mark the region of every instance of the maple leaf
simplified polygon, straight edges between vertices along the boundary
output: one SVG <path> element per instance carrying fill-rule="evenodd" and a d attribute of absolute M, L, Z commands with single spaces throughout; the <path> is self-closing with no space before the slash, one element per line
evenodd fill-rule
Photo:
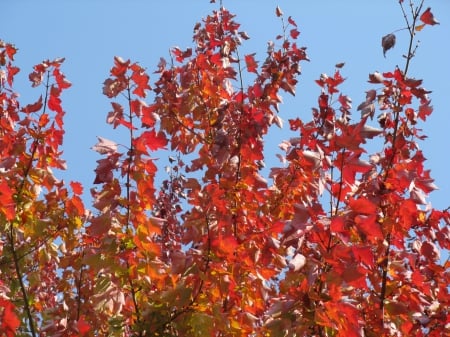
<path fill-rule="evenodd" d="M 290 31 L 290 35 L 293 39 L 297 39 L 300 34 L 300 32 L 296 29 L 291 29 Z"/>
<path fill-rule="evenodd" d="M 101 154 L 103 154 L 116 153 L 117 151 L 118 144 L 112 141 L 102 137 L 98 136 L 97 139 L 98 137 L 99 142 L 91 148 L 95 151 Z"/>
<path fill-rule="evenodd" d="M 79 182 L 72 181 L 71 180 L 70 185 L 72 189 L 75 194 L 80 195 L 83 193 L 83 187 L 81 183 Z"/>
<path fill-rule="evenodd" d="M 124 79 L 120 78 L 116 79 L 109 78 L 104 81 L 103 92 L 103 94 L 110 98 L 115 97 L 121 92 L 127 88 L 127 81 Z"/>
<path fill-rule="evenodd" d="M 71 84 L 61 72 L 58 67 L 53 70 L 53 75 L 55 78 L 55 80 L 59 89 L 62 90 L 71 87 Z"/>
<path fill-rule="evenodd" d="M 14 312 L 14 305 L 8 300 L 4 299 L 0 297 L 0 308 L 3 308 L 0 311 L 0 327 L 1 332 L 5 333 L 7 337 L 15 337 L 17 328 L 20 326 L 20 321 Z"/>
<path fill-rule="evenodd" d="M 17 52 L 17 48 L 13 45 L 9 43 L 7 43 L 5 47 L 5 50 L 8 57 L 11 61 L 14 61 L 14 56 Z"/>
<path fill-rule="evenodd" d="M 351 198 L 349 201 L 349 206 L 354 212 L 368 215 L 373 214 L 376 212 L 377 206 L 376 204 L 366 198 L 362 197 L 358 199 Z"/>
<path fill-rule="evenodd" d="M 360 231 L 363 233 L 369 242 L 375 242 L 378 240 L 382 240 L 384 237 L 381 227 L 376 218 L 376 215 L 372 214 L 373 215 L 357 215 L 355 218 L 355 223 Z"/>
<path fill-rule="evenodd" d="M 32 83 L 32 87 L 36 87 L 40 85 L 42 83 L 43 79 L 43 74 L 44 73 L 35 71 L 29 74 L 29 79 Z"/>
<path fill-rule="evenodd" d="M 18 67 L 13 66 L 9 63 L 7 66 L 7 82 L 10 87 L 12 86 L 14 77 L 20 70 Z"/>
<path fill-rule="evenodd" d="M 419 107 L 418 117 L 424 121 L 425 121 L 428 116 L 432 114 L 433 108 L 430 104 L 430 102 L 426 102 L 428 103 L 422 104 Z"/>
<path fill-rule="evenodd" d="M 0 182 L 0 213 L 4 214 L 7 220 L 13 220 L 15 216 L 15 203 L 13 197 L 13 191 L 5 180 L 1 179 Z"/>
<path fill-rule="evenodd" d="M 111 102 L 111 103 L 113 110 L 109 112 L 106 120 L 108 124 L 113 124 L 114 128 L 115 128 L 120 124 L 123 119 L 123 115 L 124 111 L 123 107 L 119 104 L 115 102 Z"/>
<path fill-rule="evenodd" d="M 39 99 L 35 103 L 29 104 L 23 108 L 22 109 L 23 112 L 28 114 L 33 113 L 38 111 L 42 108 L 43 104 L 43 101 L 42 94 Z"/>
<path fill-rule="evenodd" d="M 156 130 L 152 130 L 150 131 L 146 131 L 141 134 L 136 141 L 136 147 L 138 150 L 145 151 L 145 146 L 149 148 L 152 151 L 156 151 L 156 150 L 165 148 L 168 142 L 166 137 L 164 133 L 162 131 L 158 132 L 154 131 Z"/>
<path fill-rule="evenodd" d="M 61 104 L 61 99 L 59 98 L 60 92 L 60 91 L 56 86 L 52 86 L 50 92 L 50 96 L 48 102 L 48 107 L 52 110 L 60 114 L 64 113 L 63 112 Z"/>
<path fill-rule="evenodd" d="M 424 24 L 432 25 L 441 24 L 435 19 L 430 7 L 429 7 L 421 14 L 420 19 Z"/>
<path fill-rule="evenodd" d="M 142 98 L 146 97 L 146 92 L 147 90 L 151 90 L 151 88 L 148 82 L 150 78 L 141 67 L 134 63 L 131 67 L 132 72 L 131 79 L 136 85 L 136 86 L 132 92 Z"/>
<path fill-rule="evenodd" d="M 245 60 L 247 68 L 248 71 L 250 72 L 257 73 L 257 64 L 254 58 L 254 55 L 256 54 L 248 54 L 250 55 L 245 55 Z"/>
<path fill-rule="evenodd" d="M 222 254 L 225 256 L 230 256 L 234 254 L 237 247 L 238 247 L 238 243 L 236 239 L 234 237 L 230 236 L 219 236 L 218 238 L 213 240 L 211 244 L 212 246 L 218 250 L 218 253 Z"/>

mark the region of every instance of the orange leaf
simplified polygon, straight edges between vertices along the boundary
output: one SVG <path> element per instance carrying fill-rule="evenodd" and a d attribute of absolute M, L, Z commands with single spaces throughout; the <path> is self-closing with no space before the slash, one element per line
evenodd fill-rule
<path fill-rule="evenodd" d="M 230 255 L 234 253 L 236 248 L 237 248 L 238 244 L 235 238 L 231 236 L 224 237 L 222 236 L 218 236 L 220 237 L 214 240 L 213 239 L 212 246 L 215 247 L 221 252 L 226 255 Z"/>
<path fill-rule="evenodd" d="M 71 180 L 70 185 L 72 189 L 74 194 L 81 195 L 83 192 L 83 187 L 81 183 L 79 182 L 72 181 Z"/>
<path fill-rule="evenodd" d="M 422 25 L 417 25 L 415 28 L 416 31 L 421 31 L 425 26 L 425 24 L 420 24 Z"/>

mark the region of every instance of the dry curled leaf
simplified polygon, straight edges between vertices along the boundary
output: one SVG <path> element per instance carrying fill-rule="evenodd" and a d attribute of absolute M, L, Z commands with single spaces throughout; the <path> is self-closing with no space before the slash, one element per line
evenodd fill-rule
<path fill-rule="evenodd" d="M 396 42 L 396 37 L 395 35 L 391 33 L 384 36 L 382 39 L 383 54 L 385 58 L 385 55 L 386 51 L 394 47 Z"/>

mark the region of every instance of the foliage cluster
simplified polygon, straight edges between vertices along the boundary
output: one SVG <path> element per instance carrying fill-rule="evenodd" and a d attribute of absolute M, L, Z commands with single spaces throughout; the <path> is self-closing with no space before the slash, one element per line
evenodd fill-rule
<path fill-rule="evenodd" d="M 151 84 L 149 73 L 138 63 L 116 57 L 102 92 L 112 101 L 106 122 L 129 133 L 129 144 L 122 144 L 100 137 L 92 149 L 99 153 L 91 195 L 94 201 L 90 210 L 83 201 L 84 188 L 79 182 L 59 180 L 54 172 L 67 168 L 61 157 L 64 131 L 62 93 L 72 86 L 61 70 L 64 59 L 46 60 L 35 66 L 29 77 L 33 87 L 42 89 L 42 96 L 32 104 L 21 105 L 13 84 L 19 68 L 13 63 L 17 48 L 0 40 L 0 336 L 429 336 L 442 336 L 449 333 L 449 262 L 440 258 L 442 252 L 448 255 L 450 213 L 429 207 L 426 196 L 436 188 L 417 142 L 425 137 L 418 127 L 432 112 L 431 99 L 421 80 L 407 76 L 415 51 L 415 34 L 438 23 L 428 7 L 400 2 L 410 39 L 404 67 L 370 74 L 368 80 L 373 85 L 354 115 L 351 99 L 339 89 L 344 80 L 341 63 L 330 76 L 322 74 L 316 82 L 320 92 L 311 119 L 296 117 L 289 119 L 289 127 L 295 136 L 281 144 L 283 166 L 271 168 L 268 178 L 264 176 L 264 138 L 273 124 L 283 127 L 279 112 L 282 91 L 294 95 L 302 63 L 308 60 L 305 48 L 298 45 L 299 30 L 295 21 L 277 8 L 275 13 L 282 23 L 282 32 L 268 47 L 265 59 L 258 62 L 254 54 L 240 55 L 239 48 L 250 37 L 242 31 L 233 14 L 221 6 L 194 27 L 194 48 L 173 48 L 170 60 L 160 59 Z M 158 157 L 170 153 L 167 179 L 157 185 Z M 395 45 L 394 32 L 382 38 L 383 54 Z M 367 143 L 381 139 L 382 149 L 367 155 Z"/>

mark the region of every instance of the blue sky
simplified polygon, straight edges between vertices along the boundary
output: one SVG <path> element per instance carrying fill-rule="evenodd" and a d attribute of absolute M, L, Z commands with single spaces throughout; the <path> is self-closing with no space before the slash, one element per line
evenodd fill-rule
<path fill-rule="evenodd" d="M 63 175 L 64 179 L 81 181 L 87 190 L 91 187 L 98 155 L 90 149 L 96 142 L 96 136 L 102 136 L 120 142 L 122 135 L 105 123 L 106 115 L 110 108 L 109 100 L 101 94 L 103 80 L 107 78 L 115 55 L 138 62 L 152 73 L 161 57 L 167 57 L 172 46 L 188 47 L 192 45 L 192 30 L 194 25 L 214 9 L 218 8 L 218 4 L 210 4 L 208 0 L 170 0 L 160 1 L 138 0 L 79 0 L 75 1 L 23 0 L 0 0 L 2 11 L 0 23 L 0 39 L 16 44 L 19 50 L 16 60 L 22 71 L 16 78 L 15 88 L 21 95 L 21 104 L 26 105 L 39 97 L 42 91 L 30 88 L 27 78 L 32 66 L 47 58 L 66 57 L 63 70 L 73 85 L 63 96 L 63 105 L 67 113 L 64 154 L 70 168 Z M 300 32 L 299 44 L 307 47 L 311 62 L 304 64 L 295 99 L 284 95 L 285 103 L 281 108 L 281 117 L 285 120 L 298 116 L 309 120 L 311 107 L 316 106 L 320 88 L 312 82 L 323 73 L 333 73 L 335 63 L 346 62 L 342 72 L 347 79 L 341 89 L 352 98 L 354 107 L 365 99 L 365 91 L 370 88 L 366 76 L 373 71 L 392 71 L 397 64 L 403 69 L 405 47 L 408 40 L 407 31 L 397 31 L 397 46 L 383 57 L 381 46 L 381 37 L 405 26 L 402 14 L 397 0 L 381 0 L 377 1 L 355 0 L 338 1 L 326 0 L 305 1 L 279 0 L 223 0 L 224 6 L 237 16 L 236 20 L 251 38 L 244 46 L 242 54 L 255 52 L 263 60 L 268 40 L 273 40 L 281 31 L 281 24 L 273 12 L 278 4 L 286 15 L 291 15 L 297 22 Z M 424 86 L 432 92 L 434 113 L 422 127 L 429 138 L 420 144 L 427 160 L 426 164 L 441 189 L 431 194 L 430 200 L 436 208 L 450 207 L 450 180 L 448 176 L 450 157 L 449 127 L 450 121 L 448 82 L 450 74 L 450 2 L 445 0 L 426 0 L 425 6 L 430 7 L 441 24 L 433 27 L 428 26 L 419 34 L 420 46 L 410 69 L 410 76 L 424 79 Z M 280 165 L 275 156 L 276 146 L 281 140 L 294 136 L 286 129 L 267 137 L 268 151 L 266 158 L 267 167 Z"/>

